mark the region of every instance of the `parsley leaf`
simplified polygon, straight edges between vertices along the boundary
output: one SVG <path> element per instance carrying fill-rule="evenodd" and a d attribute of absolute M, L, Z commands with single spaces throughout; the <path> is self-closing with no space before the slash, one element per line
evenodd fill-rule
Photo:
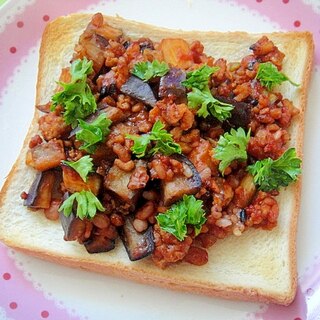
<path fill-rule="evenodd" d="M 278 190 L 282 186 L 288 186 L 292 182 L 296 181 L 298 176 L 301 172 L 301 159 L 296 157 L 296 152 L 295 148 L 290 148 L 279 158 L 275 160 L 268 158 L 258 161 L 254 164 L 247 167 L 248 172 L 254 176 L 254 183 L 259 185 L 259 189 L 263 191 L 267 191 Z"/>
<path fill-rule="evenodd" d="M 67 165 L 75 170 L 81 177 L 84 182 L 88 181 L 87 180 L 87 177 L 90 172 L 93 172 L 93 168 L 92 157 L 91 159 L 89 155 L 85 155 L 87 156 L 84 156 L 78 160 L 74 162 L 72 161 L 62 161 L 63 164 Z"/>
<path fill-rule="evenodd" d="M 197 88 L 193 88 L 192 91 L 187 94 L 188 100 L 188 106 L 191 108 L 196 108 L 200 107 L 197 112 L 197 115 L 205 118 L 211 114 L 213 116 L 221 122 L 232 116 L 231 115 L 231 111 L 233 110 L 234 106 L 220 101 L 213 97 L 208 87 L 202 91 Z"/>
<path fill-rule="evenodd" d="M 95 120 L 91 122 L 86 122 L 80 119 L 78 120 L 80 129 L 76 134 L 76 139 L 84 143 L 79 149 L 87 151 L 89 153 L 94 153 L 96 148 L 96 144 L 100 142 L 104 141 L 105 137 L 109 134 L 110 130 L 109 128 L 112 122 L 110 119 L 109 120 L 103 112 Z"/>
<path fill-rule="evenodd" d="M 70 83 L 58 82 L 60 86 L 62 86 L 63 90 L 58 92 L 52 96 L 52 112 L 59 104 L 64 108 L 63 117 L 67 125 L 71 124 L 73 128 L 77 125 L 77 119 L 83 119 L 96 111 L 97 107 L 95 99 L 88 84 L 86 83 L 87 75 L 93 71 L 92 66 L 92 62 L 85 58 L 82 60 L 75 60 L 72 64 L 70 70 L 72 80 Z"/>
<path fill-rule="evenodd" d="M 169 133 L 164 129 L 165 125 L 159 120 L 154 124 L 150 134 L 151 138 L 151 140 L 156 141 L 156 143 L 154 147 L 150 150 L 150 154 L 152 155 L 158 152 L 160 152 L 165 155 L 170 155 L 176 153 L 182 153 L 181 148 L 179 144 L 175 143 L 173 139 L 171 134 Z"/>
<path fill-rule="evenodd" d="M 219 70 L 219 67 L 210 67 L 207 65 L 203 65 L 202 67 L 196 70 L 187 73 L 186 78 L 187 79 L 181 83 L 185 86 L 185 87 L 190 89 L 195 88 L 200 89 L 198 90 L 203 90 L 207 88 L 210 76 L 214 73 Z"/>
<path fill-rule="evenodd" d="M 161 229 L 162 229 L 174 235 L 178 240 L 183 241 L 186 236 L 187 232 L 187 224 L 193 225 L 195 229 L 195 235 L 199 234 L 202 226 L 206 221 L 204 208 L 203 210 L 202 206 L 203 204 L 202 200 L 198 200 L 192 195 L 184 195 L 183 199 L 171 206 L 165 213 L 157 215 L 156 219 Z"/>
<path fill-rule="evenodd" d="M 247 147 L 250 137 L 251 130 L 250 129 L 246 135 L 244 129 L 240 127 L 236 130 L 232 128 L 230 133 L 226 133 L 220 137 L 217 145 L 214 149 L 214 157 L 219 160 L 222 160 L 219 164 L 219 169 L 222 174 L 226 168 L 231 164 L 231 162 L 235 160 L 244 161 L 247 159 L 247 150 L 246 152 Z"/>
<path fill-rule="evenodd" d="M 265 87 L 269 90 L 272 90 L 274 86 L 280 84 L 285 81 L 289 81 L 292 85 L 297 86 L 299 86 L 299 84 L 295 83 L 289 79 L 286 75 L 279 71 L 278 70 L 276 66 L 270 62 L 265 62 L 267 63 L 260 63 L 256 77 L 264 87 Z"/>
<path fill-rule="evenodd" d="M 155 141 L 155 145 L 149 150 L 148 155 L 152 155 L 159 152 L 165 155 L 170 155 L 176 153 L 182 153 L 180 145 L 175 142 L 174 141 L 171 134 L 167 132 L 164 128 L 165 127 L 160 120 L 157 120 L 153 126 L 151 132 L 147 134 L 144 134 L 140 136 L 128 135 L 126 137 L 134 141 L 134 144 L 131 149 L 134 154 L 139 158 L 146 156 L 147 149 L 149 145 L 152 141 Z"/>
<path fill-rule="evenodd" d="M 65 200 L 62 204 L 59 209 L 60 212 L 63 211 L 64 215 L 68 217 L 72 212 L 73 206 L 75 200 L 77 203 L 77 207 L 76 214 L 80 219 L 89 218 L 93 218 L 95 215 L 97 210 L 101 211 L 105 210 L 98 198 L 90 191 L 84 191 L 74 193 Z"/>
<path fill-rule="evenodd" d="M 71 64 L 70 71 L 72 79 L 72 82 L 75 82 L 79 80 L 84 81 L 86 81 L 87 75 L 91 74 L 93 71 L 93 65 L 92 61 L 88 61 L 87 58 L 82 59 L 84 60 L 77 59 L 79 60 L 76 60 Z"/>
<path fill-rule="evenodd" d="M 185 207 L 187 208 L 187 212 L 186 223 L 189 224 L 193 225 L 195 230 L 195 236 L 197 236 L 200 232 L 203 224 L 206 222 L 205 213 L 204 209 L 202 207 L 203 203 L 202 200 L 197 200 L 194 196 L 190 196 L 184 195 L 183 199 Z"/>
<path fill-rule="evenodd" d="M 212 96 L 211 92 L 208 85 L 210 77 L 213 73 L 220 69 L 217 67 L 210 67 L 205 65 L 200 68 L 191 72 L 187 73 L 186 78 L 182 83 L 186 88 L 191 89 L 191 92 L 187 92 L 188 106 L 193 109 L 197 109 L 197 115 L 205 118 L 211 114 L 221 122 L 232 116 L 231 115 L 231 111 L 234 107 L 233 105 L 222 102 Z"/>
<path fill-rule="evenodd" d="M 159 62 L 158 60 L 154 60 L 151 62 L 148 61 L 144 62 L 139 62 L 135 64 L 133 70 L 130 72 L 141 79 L 145 81 L 147 81 L 152 78 L 165 75 L 169 70 L 169 68 L 168 64 L 164 62 Z"/>
<path fill-rule="evenodd" d="M 131 135 L 127 135 L 126 138 L 128 138 L 134 141 L 134 145 L 131 147 L 131 151 L 139 158 L 141 158 L 145 156 L 146 152 L 150 142 L 151 142 L 150 134 L 142 134 L 144 135 L 137 136 Z"/>

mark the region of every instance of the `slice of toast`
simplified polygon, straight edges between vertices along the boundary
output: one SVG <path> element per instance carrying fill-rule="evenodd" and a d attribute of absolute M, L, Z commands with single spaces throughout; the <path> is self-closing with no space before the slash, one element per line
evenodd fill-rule
<path fill-rule="evenodd" d="M 158 269 L 149 258 L 135 262 L 130 261 L 121 242 L 117 243 L 116 248 L 108 253 L 96 254 L 88 254 L 84 247 L 75 242 L 67 242 L 63 240 L 63 231 L 60 223 L 47 220 L 41 213 L 31 211 L 24 207 L 20 196 L 21 192 L 28 189 L 34 178 L 36 172 L 24 163 L 30 137 L 37 134 L 39 111 L 36 111 L 20 155 L 13 167 L 2 189 L 0 197 L 0 240 L 9 246 L 40 258 L 75 267 L 128 278 L 140 282 L 176 289 L 226 298 L 259 301 L 267 301 L 287 305 L 294 299 L 297 285 L 296 262 L 296 234 L 300 197 L 301 181 L 281 190 L 278 200 L 280 211 L 278 226 L 271 231 L 266 231 L 259 229 L 250 229 L 240 237 L 231 236 L 218 242 L 209 249 L 209 263 L 200 267 L 184 263 L 172 266 L 164 270 Z M 283 72 L 295 82 L 301 84 L 298 88 L 286 83 L 280 86 L 280 90 L 284 97 L 290 99 L 301 112 L 292 122 L 290 146 L 296 147 L 297 153 L 301 156 L 303 137 L 303 122 L 313 55 L 313 44 L 312 35 L 307 32 L 287 32 L 266 34 L 286 56 L 283 65 Z M 68 65 L 79 37 L 90 20 L 91 15 L 79 14 L 60 18 L 48 24 L 42 38 L 38 75 L 36 104 L 43 104 L 49 101 L 56 86 L 55 80 L 59 78 L 61 68 Z M 107 23 L 123 30 L 124 34 L 132 38 L 148 37 L 157 42 L 166 37 L 180 37 L 188 41 L 199 40 L 204 45 L 206 53 L 216 58 L 224 58 L 230 61 L 240 61 L 242 57 L 249 53 L 249 47 L 260 38 L 262 34 L 249 34 L 242 32 L 219 33 L 215 32 L 186 32 L 178 30 L 169 30 L 122 19 L 118 17 L 105 17 Z"/>

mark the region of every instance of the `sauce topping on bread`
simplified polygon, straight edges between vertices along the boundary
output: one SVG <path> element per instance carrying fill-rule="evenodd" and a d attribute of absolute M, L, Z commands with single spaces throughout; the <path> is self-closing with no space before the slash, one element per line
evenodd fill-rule
<path fill-rule="evenodd" d="M 39 119 L 39 134 L 31 138 L 26 163 L 40 172 L 27 194 L 23 195 L 26 206 L 35 209 L 44 209 L 44 214 L 50 219 L 60 219 L 65 233 L 64 239 L 68 241 L 76 240 L 85 246 L 89 253 L 107 252 L 115 248 L 117 237 L 121 238 L 132 261 L 150 256 L 157 266 L 164 268 L 173 263 L 185 261 L 195 265 L 204 265 L 208 260 L 207 249 L 217 241 L 231 235 L 239 236 L 250 227 L 270 230 L 276 226 L 279 210 L 276 197 L 280 189 L 295 181 L 300 173 L 300 161 L 294 149 L 289 147 L 291 119 L 300 111 L 276 89 L 285 80 L 295 87 L 299 85 L 281 72 L 284 59 L 289 59 L 265 35 L 248 48 L 248 54 L 239 61 L 227 61 L 222 57 L 213 57 L 206 54 L 204 46 L 197 40 L 189 42 L 181 38 L 166 38 L 156 42 L 148 38 L 131 39 L 120 30 L 109 25 L 100 14 L 95 14 L 76 45 L 70 66 L 62 70 L 56 92 L 48 103 L 37 108 L 45 113 Z"/>

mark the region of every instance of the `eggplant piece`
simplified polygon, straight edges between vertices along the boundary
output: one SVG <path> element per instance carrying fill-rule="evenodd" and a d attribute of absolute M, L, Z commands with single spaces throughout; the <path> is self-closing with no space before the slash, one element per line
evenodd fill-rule
<path fill-rule="evenodd" d="M 122 110 L 116 107 L 110 106 L 105 103 L 102 102 L 97 106 L 102 109 L 100 109 L 99 114 L 104 113 L 106 114 L 106 117 L 112 121 L 112 124 L 115 124 L 119 122 L 124 121 L 127 117 L 128 119 L 128 113 L 123 112 Z"/>
<path fill-rule="evenodd" d="M 110 67 L 108 67 L 104 65 L 103 64 L 99 71 L 95 74 L 92 80 L 93 83 L 96 84 L 97 80 L 99 77 L 100 76 L 106 74 L 109 70 L 110 72 Z"/>
<path fill-rule="evenodd" d="M 60 220 L 62 227 L 64 231 L 64 240 L 67 241 L 74 241 L 79 239 L 82 238 L 83 234 L 85 233 L 86 227 L 85 221 L 81 220 L 80 218 L 76 217 L 75 212 L 74 214 L 73 210 L 69 216 L 65 216 L 63 212 L 60 212 Z M 64 196 L 65 200 L 68 196 L 68 194 Z"/>
<path fill-rule="evenodd" d="M 79 192 L 83 190 L 86 190 L 91 191 L 96 195 L 99 193 L 101 185 L 101 178 L 98 174 L 94 173 L 89 174 L 87 178 L 87 179 L 86 183 L 75 170 L 67 165 L 62 165 L 63 179 L 64 186 L 67 190 L 68 191 L 72 193 Z"/>
<path fill-rule="evenodd" d="M 148 38 L 145 38 L 142 42 L 139 43 L 140 51 L 143 52 L 144 52 L 145 49 L 149 49 L 154 50 L 154 46 L 152 41 Z"/>
<path fill-rule="evenodd" d="M 91 154 L 91 157 L 93 160 L 94 165 L 99 166 L 101 166 L 102 161 L 106 162 L 111 163 L 115 160 L 116 156 L 112 149 L 110 148 L 105 144 L 100 144 L 96 149 L 94 154 Z"/>
<path fill-rule="evenodd" d="M 134 76 L 130 76 L 126 83 L 123 84 L 120 89 L 121 92 L 130 96 L 140 101 L 149 106 L 154 107 L 156 103 L 156 99 L 152 90 L 149 84 Z"/>
<path fill-rule="evenodd" d="M 100 90 L 99 101 L 105 97 L 108 96 L 115 94 L 117 91 L 116 80 L 115 76 L 115 72 L 112 70 L 110 70 L 110 71 L 103 75 L 101 75 L 97 81 L 99 90 Z"/>
<path fill-rule="evenodd" d="M 110 85 L 106 85 L 102 86 L 100 92 L 99 99 L 98 99 L 99 101 L 105 97 L 115 94 L 117 90 L 116 85 L 115 83 L 111 83 Z"/>
<path fill-rule="evenodd" d="M 84 245 L 88 253 L 92 254 L 95 253 L 107 252 L 115 248 L 115 241 L 114 239 L 110 239 L 102 235 L 98 235 L 94 236 L 85 242 L 84 241 Z"/>
<path fill-rule="evenodd" d="M 26 160 L 26 164 L 30 166 L 39 171 L 46 171 L 54 168 L 59 166 L 62 160 L 66 160 L 64 149 L 64 145 L 62 140 L 51 140 L 48 142 L 39 144 L 33 148 L 29 149 L 27 153 Z"/>
<path fill-rule="evenodd" d="M 227 125 L 231 127 L 232 128 L 239 128 L 237 127 L 247 128 L 251 120 L 251 111 L 252 105 L 248 103 L 243 102 L 239 102 L 233 99 L 219 96 L 216 96 L 217 99 L 222 102 L 230 104 L 234 106 L 233 110 L 231 112 L 231 117 L 225 121 Z"/>
<path fill-rule="evenodd" d="M 24 206 L 35 209 L 48 209 L 51 203 L 52 197 L 55 187 L 56 176 L 54 170 L 48 170 L 50 171 L 38 172 L 29 190 L 27 199 L 24 200 Z"/>
<path fill-rule="evenodd" d="M 127 172 L 119 168 L 114 164 L 110 169 L 105 179 L 104 185 L 106 189 L 111 191 L 120 199 L 125 202 L 135 206 L 136 203 L 141 192 L 141 189 L 132 190 L 127 187 L 130 181 L 131 176 L 134 170 Z M 146 161 L 139 160 L 135 162 L 135 167 L 143 166 L 147 167 Z"/>
<path fill-rule="evenodd" d="M 159 93 L 158 93 L 160 98 L 164 98 L 169 96 L 182 97 L 186 95 L 186 89 L 182 84 L 182 80 L 183 82 L 186 78 L 186 74 L 183 70 L 176 68 L 171 68 L 169 72 L 165 75 L 160 78 Z"/>
<path fill-rule="evenodd" d="M 47 102 L 49 103 L 36 105 L 36 108 L 40 111 L 44 113 L 49 113 L 51 111 L 51 107 L 52 103 L 51 102 Z"/>
<path fill-rule="evenodd" d="M 141 233 L 137 232 L 133 226 L 133 217 L 127 217 L 123 226 L 120 232 L 120 236 L 130 260 L 133 261 L 139 260 L 153 253 L 154 249 L 154 242 L 153 229 L 151 225 L 145 232 Z"/>
<path fill-rule="evenodd" d="M 181 199 L 185 195 L 189 195 L 196 194 L 200 189 L 202 184 L 200 175 L 190 160 L 185 156 L 181 154 L 175 154 L 170 157 L 182 163 L 186 170 L 190 171 L 191 175 L 188 177 L 184 175 L 180 175 L 175 177 L 170 181 L 161 181 L 161 185 L 163 198 L 164 206 L 168 206 Z"/>

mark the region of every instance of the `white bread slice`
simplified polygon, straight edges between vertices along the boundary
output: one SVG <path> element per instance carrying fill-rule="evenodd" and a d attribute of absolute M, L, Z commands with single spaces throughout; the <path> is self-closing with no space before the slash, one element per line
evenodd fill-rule
<path fill-rule="evenodd" d="M 162 270 L 156 267 L 149 258 L 131 263 L 121 243 L 117 243 L 116 249 L 104 254 L 88 254 L 83 246 L 75 242 L 67 242 L 63 240 L 63 231 L 60 223 L 47 220 L 41 213 L 29 211 L 23 206 L 20 197 L 21 192 L 28 189 L 34 179 L 35 171 L 25 165 L 25 155 L 28 148 L 28 141 L 38 130 L 37 120 L 40 114 L 36 109 L 34 119 L 31 125 L 22 150 L 7 179 L 0 194 L 0 240 L 9 246 L 40 258 L 75 267 L 128 278 L 139 282 L 148 283 L 164 287 L 226 298 L 256 301 L 267 301 L 285 305 L 289 304 L 294 298 L 297 285 L 296 262 L 296 239 L 297 219 L 300 201 L 301 180 L 282 191 L 278 199 L 280 210 L 278 226 L 271 231 L 266 231 L 253 229 L 246 232 L 240 237 L 231 236 L 216 243 L 209 251 L 209 262 L 201 267 L 183 263 Z M 303 137 L 303 121 L 313 55 L 313 44 L 312 35 L 307 32 L 289 32 L 266 34 L 285 55 L 283 70 L 294 82 L 302 84 L 297 88 L 286 83 L 280 86 L 280 91 L 302 111 L 292 122 L 290 145 L 295 146 L 301 157 Z M 42 104 L 49 101 L 56 85 L 55 80 L 59 78 L 61 67 L 68 66 L 75 44 L 92 16 L 84 14 L 79 14 L 59 18 L 47 25 L 42 40 L 38 75 L 36 104 Z M 188 41 L 199 40 L 204 44 L 206 53 L 216 58 L 224 57 L 229 61 L 238 61 L 249 52 L 249 46 L 260 38 L 262 34 L 249 34 L 242 32 L 219 33 L 215 32 L 189 32 L 169 30 L 126 20 L 118 17 L 106 17 L 106 21 L 111 25 L 122 29 L 125 34 L 132 38 L 144 36 L 156 41 L 166 37 L 182 37 Z"/>

